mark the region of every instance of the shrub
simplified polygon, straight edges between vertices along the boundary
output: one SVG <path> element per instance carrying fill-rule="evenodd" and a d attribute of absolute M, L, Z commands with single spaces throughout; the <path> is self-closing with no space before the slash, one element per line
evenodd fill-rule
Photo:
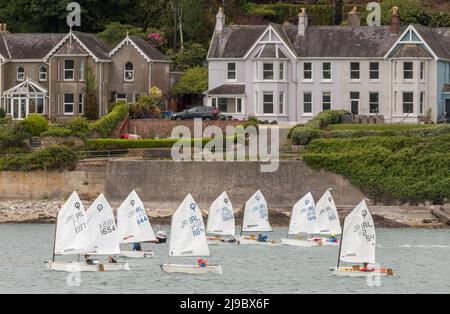
<path fill-rule="evenodd" d="M 308 145 L 311 141 L 320 137 L 322 133 L 322 131 L 315 129 L 307 127 L 303 127 L 301 128 L 297 128 L 293 131 L 292 136 L 292 141 L 294 145 Z"/>
<path fill-rule="evenodd" d="M 41 134 L 41 137 L 67 137 L 72 135 L 72 134 L 71 130 L 63 127 L 57 126 L 50 126 L 48 131 L 45 132 Z"/>
<path fill-rule="evenodd" d="M 32 136 L 39 136 L 44 132 L 48 130 L 48 122 L 46 118 L 40 115 L 34 114 L 28 116 L 28 117 L 21 121 L 20 126 L 22 130 L 28 133 Z"/>
<path fill-rule="evenodd" d="M 144 96 L 140 97 L 138 101 L 130 105 L 129 111 L 131 116 L 135 118 L 161 118 L 161 111 L 162 91 L 156 87 L 152 87 L 148 96 Z"/>
<path fill-rule="evenodd" d="M 313 119 L 306 124 L 307 127 L 319 129 L 324 129 L 330 125 L 333 124 L 338 124 L 340 123 L 343 116 L 348 113 L 347 111 L 343 110 L 326 110 L 328 111 L 324 111 L 319 114 Z"/>
<path fill-rule="evenodd" d="M 90 132 L 90 127 L 89 123 L 87 119 L 83 117 L 76 117 L 72 119 L 64 126 L 70 131 L 70 135 L 78 136 L 79 137 L 84 138 L 88 136 Z"/>
<path fill-rule="evenodd" d="M 299 124 L 295 126 L 296 127 L 291 128 L 288 134 L 288 139 L 292 139 L 292 133 L 293 133 L 295 129 L 302 127 L 304 127 L 304 124 Z"/>
<path fill-rule="evenodd" d="M 2 108 L 0 108 L 0 119 L 4 119 L 6 117 L 6 113 L 4 109 Z"/>
<path fill-rule="evenodd" d="M 23 130 L 19 125 L 15 124 L 9 124 L 5 125 L 2 125 L 0 129 L 0 152 L 5 153 L 8 151 L 12 151 L 12 149 L 16 148 L 21 150 L 25 150 L 26 146 L 25 141 L 31 137 L 31 135 Z"/>
<path fill-rule="evenodd" d="M 91 126 L 91 130 L 97 132 L 100 136 L 105 138 L 110 136 L 119 123 L 120 123 L 125 119 L 128 114 L 128 106 L 126 102 L 119 102 L 112 110 L 111 112 L 95 122 Z"/>
<path fill-rule="evenodd" d="M 0 158 L 0 171 L 22 171 L 45 170 L 59 169 L 61 170 L 68 169 L 70 170 L 75 168 L 78 158 L 76 153 L 70 149 L 64 146 L 53 146 L 46 149 L 18 156 L 11 156 Z"/>
<path fill-rule="evenodd" d="M 161 148 L 170 148 L 180 140 L 178 139 L 156 139 L 134 140 L 110 139 L 97 139 L 93 140 L 86 140 L 84 149 L 87 151 L 98 151 L 117 150 L 138 149 Z M 192 144 L 196 141 L 202 141 L 202 145 L 206 145 L 211 139 L 192 139 Z"/>

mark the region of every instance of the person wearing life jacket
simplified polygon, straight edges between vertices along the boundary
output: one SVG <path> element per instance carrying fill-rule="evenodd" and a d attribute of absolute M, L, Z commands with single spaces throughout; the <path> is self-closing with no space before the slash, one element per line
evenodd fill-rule
<path fill-rule="evenodd" d="M 268 236 L 266 235 L 259 234 L 257 240 L 259 242 L 267 242 L 268 238 Z"/>
<path fill-rule="evenodd" d="M 335 234 L 332 234 L 329 239 L 329 242 L 332 243 L 338 243 L 338 240 Z"/>
<path fill-rule="evenodd" d="M 197 259 L 198 267 L 202 268 L 206 268 L 207 266 L 207 261 L 202 259 L 198 259 L 198 261 Z"/>
<path fill-rule="evenodd" d="M 94 261 L 90 256 L 91 255 L 85 255 L 84 258 L 87 265 L 93 265 L 95 264 Z"/>
<path fill-rule="evenodd" d="M 133 251 L 137 252 L 141 252 L 142 250 L 141 244 L 137 242 L 133 243 Z"/>
<path fill-rule="evenodd" d="M 369 267 L 369 263 L 364 263 L 363 266 L 363 268 L 359 270 L 362 272 L 374 272 L 374 268 L 373 267 Z"/>
<path fill-rule="evenodd" d="M 111 256 L 108 257 L 108 262 L 111 264 L 117 264 L 117 260 L 115 259 Z"/>

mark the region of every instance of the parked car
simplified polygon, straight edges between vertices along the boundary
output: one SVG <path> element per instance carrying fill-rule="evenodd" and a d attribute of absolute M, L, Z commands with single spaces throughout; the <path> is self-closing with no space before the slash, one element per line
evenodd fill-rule
<path fill-rule="evenodd" d="M 214 107 L 200 106 L 199 107 L 195 107 L 173 115 L 171 120 L 184 120 L 200 118 L 204 120 L 216 120 L 220 118 L 220 113 L 218 109 Z"/>

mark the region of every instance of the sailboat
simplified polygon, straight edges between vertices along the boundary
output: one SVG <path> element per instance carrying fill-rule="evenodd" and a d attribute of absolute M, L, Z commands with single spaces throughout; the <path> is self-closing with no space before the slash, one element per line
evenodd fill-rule
<path fill-rule="evenodd" d="M 269 232 L 273 232 L 269 222 L 269 213 L 267 203 L 262 193 L 258 190 L 246 203 L 245 208 L 241 231 L 241 235 L 236 238 L 238 244 L 251 244 L 270 245 L 274 244 L 264 239 L 261 241 L 257 236 L 253 235 L 247 237 L 243 236 L 243 232 L 256 232 L 260 233 Z"/>
<path fill-rule="evenodd" d="M 71 255 L 80 257 L 80 254 L 88 254 L 95 253 L 95 245 L 104 242 L 97 239 L 92 240 L 92 233 L 90 232 L 86 215 L 83 205 L 77 193 L 75 191 L 66 202 L 62 208 L 58 213 L 54 242 L 54 251 L 52 261 L 46 262 L 47 268 L 55 271 L 76 272 L 97 272 L 112 271 L 129 270 L 129 265 L 125 263 L 109 264 L 105 264 L 97 263 L 93 265 L 88 265 L 85 261 L 81 262 L 70 262 L 56 261 L 56 256 L 69 256 Z"/>
<path fill-rule="evenodd" d="M 331 242 L 329 236 L 333 235 L 337 236 L 342 234 L 342 229 L 339 216 L 336 205 L 329 189 L 319 201 L 316 206 L 317 212 L 317 234 L 322 236 L 310 239 L 311 241 L 318 242 L 323 246 L 339 246 L 339 242 Z"/>
<path fill-rule="evenodd" d="M 335 276 L 362 277 L 366 277 L 375 275 L 384 276 L 393 276 L 393 271 L 390 269 L 382 269 L 368 266 L 376 264 L 376 233 L 373 219 L 365 201 L 362 201 L 345 220 L 343 235 L 340 247 L 337 267 L 330 269 Z M 345 267 L 341 267 L 341 262 L 353 264 L 367 264 L 367 267 L 362 269 L 361 266 Z"/>
<path fill-rule="evenodd" d="M 297 239 L 289 239 L 289 235 L 297 236 L 300 234 L 304 234 L 309 235 L 318 233 L 317 224 L 317 220 L 316 209 L 314 199 L 311 193 L 309 193 L 294 206 L 293 210 L 287 239 L 281 239 L 281 242 L 285 245 L 303 247 L 311 247 L 318 246 L 320 243 L 299 238 Z"/>
<path fill-rule="evenodd" d="M 132 191 L 130 194 L 117 210 L 117 224 L 120 241 L 120 243 L 125 244 L 148 242 L 153 242 L 157 240 L 154 232 L 148 217 L 143 203 L 136 192 L 137 191 Z M 123 250 L 120 254 L 121 256 L 129 258 L 141 258 L 154 257 L 154 251 L 139 251 Z"/>
<path fill-rule="evenodd" d="M 205 227 L 201 211 L 190 193 L 184 200 L 173 215 L 171 225 L 171 231 L 169 257 L 206 257 L 211 255 L 207 241 Z M 222 274 L 222 267 L 219 265 L 206 265 L 206 261 L 203 265 L 199 264 L 195 265 L 171 264 L 165 264 L 161 265 L 162 271 L 169 273 L 204 274 L 209 273 Z"/>
<path fill-rule="evenodd" d="M 212 244 L 215 245 L 227 242 L 234 241 L 235 233 L 235 220 L 233 206 L 226 192 L 224 192 L 211 205 L 208 217 L 207 228 L 207 234 L 215 236 L 213 237 L 208 237 L 208 244 Z M 232 237 L 233 240 L 222 238 L 222 236 L 227 236 Z"/>

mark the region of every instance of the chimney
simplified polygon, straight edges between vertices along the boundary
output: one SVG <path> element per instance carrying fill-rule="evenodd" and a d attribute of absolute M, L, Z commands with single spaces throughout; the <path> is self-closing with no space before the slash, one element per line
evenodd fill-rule
<path fill-rule="evenodd" d="M 360 27 L 361 25 L 361 19 L 357 7 L 354 7 L 348 14 L 348 25 L 351 27 Z"/>
<path fill-rule="evenodd" d="M 308 26 L 308 16 L 306 12 L 306 8 L 301 8 L 301 12 L 299 13 L 298 32 L 298 36 L 305 36 L 306 31 Z"/>
<path fill-rule="evenodd" d="M 220 7 L 219 10 L 218 14 L 216 16 L 216 25 L 215 30 L 218 32 L 222 32 L 223 29 L 225 25 L 225 15 L 222 7 Z"/>
<path fill-rule="evenodd" d="M 400 30 L 400 21 L 399 8 L 396 6 L 394 6 L 392 10 L 391 23 L 390 27 L 391 35 L 398 35 Z"/>

